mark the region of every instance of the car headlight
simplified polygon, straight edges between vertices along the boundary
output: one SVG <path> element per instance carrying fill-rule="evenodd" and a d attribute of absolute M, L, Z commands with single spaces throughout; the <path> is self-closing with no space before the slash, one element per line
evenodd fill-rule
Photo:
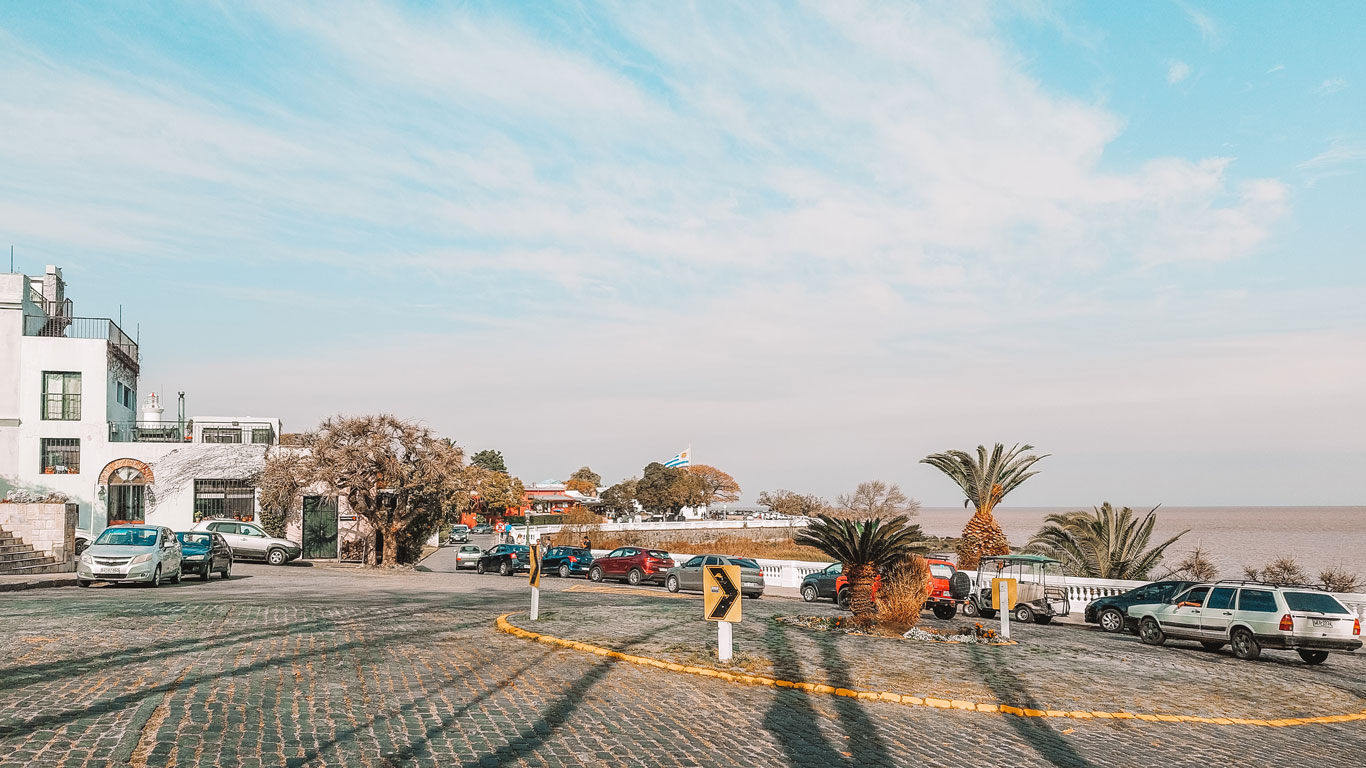
<path fill-rule="evenodd" d="M 189 561 L 201 561 L 205 559 L 205 555 L 188 555 L 185 559 Z"/>
<path fill-rule="evenodd" d="M 93 565 L 93 558 L 88 554 L 82 554 L 79 559 L 82 564 L 89 565 Z"/>
<path fill-rule="evenodd" d="M 136 556 L 130 560 L 129 565 L 135 565 L 150 562 L 153 557 L 153 553 L 148 553 Z"/>

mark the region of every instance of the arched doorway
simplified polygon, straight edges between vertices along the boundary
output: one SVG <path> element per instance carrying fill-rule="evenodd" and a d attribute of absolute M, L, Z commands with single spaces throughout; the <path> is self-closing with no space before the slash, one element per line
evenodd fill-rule
<path fill-rule="evenodd" d="M 146 514 L 147 487 L 153 480 L 151 469 L 145 463 L 131 459 L 119 459 L 106 466 L 100 476 L 100 487 L 106 503 L 106 525 L 137 524 L 145 522 Z"/>

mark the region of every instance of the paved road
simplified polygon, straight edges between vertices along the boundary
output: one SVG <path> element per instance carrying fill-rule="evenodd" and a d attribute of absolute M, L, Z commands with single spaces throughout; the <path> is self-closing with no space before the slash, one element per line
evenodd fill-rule
<path fill-rule="evenodd" d="M 150 589 L 130 587 L 65 588 L 0 595 L 0 766 L 214 765 L 226 768 L 284 765 L 565 766 L 940 766 L 1309 765 L 1329 767 L 1359 765 L 1366 743 L 1360 723 L 1278 729 L 1124 722 L 1051 721 L 943 711 L 740 685 L 637 666 L 531 643 L 492 630 L 497 614 L 526 607 L 525 580 L 490 576 L 245 565 L 234 569 L 234 579 Z M 551 580 L 543 600 L 562 623 L 573 610 L 615 601 L 636 607 L 661 597 L 562 590 L 567 585 Z M 621 627 L 621 647 L 649 646 L 678 628 L 669 620 Z M 1343 707 L 1360 700 L 1344 690 Z M 1294 692 L 1267 690 L 1269 700 Z M 1088 683 L 1103 694 L 1103 679 Z"/>

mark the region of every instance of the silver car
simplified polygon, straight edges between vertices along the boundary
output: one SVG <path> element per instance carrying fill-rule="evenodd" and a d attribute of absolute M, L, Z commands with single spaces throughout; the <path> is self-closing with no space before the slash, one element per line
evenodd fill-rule
<path fill-rule="evenodd" d="M 478 546 L 472 545 L 464 545 L 459 548 L 456 557 L 456 565 L 457 569 L 462 569 L 466 567 L 476 568 L 482 552 Z"/>
<path fill-rule="evenodd" d="M 151 525 L 120 525 L 106 528 L 78 558 L 76 575 L 78 587 L 88 587 L 93 581 L 122 582 L 140 582 L 158 586 L 166 579 L 178 584 L 182 577 L 182 553 L 179 541 L 172 529 Z"/>
<path fill-rule="evenodd" d="M 1362 647 L 1360 619 L 1331 594 L 1308 587 L 1294 587 L 1250 581 L 1223 581 L 1194 586 L 1175 596 L 1168 603 L 1137 605 L 1128 608 L 1129 615 L 1137 620 L 1140 639 L 1147 644 L 1160 645 L 1171 639 L 1196 640 L 1209 650 L 1217 650 L 1229 644 L 1235 657 L 1246 660 L 1256 659 L 1264 648 L 1295 650 L 1306 663 L 1316 665 L 1326 660 L 1330 651 L 1354 651 Z"/>
<path fill-rule="evenodd" d="M 253 523 L 227 519 L 205 519 L 196 524 L 192 530 L 201 531 L 213 531 L 221 534 L 231 548 L 235 559 L 263 559 L 271 565 L 282 565 L 301 556 L 302 549 L 300 544 L 287 539 L 271 537 L 259 526 Z"/>
<path fill-rule="evenodd" d="M 697 555 L 666 572 L 665 585 L 670 592 L 678 592 L 685 589 L 701 591 L 703 587 L 702 580 L 703 565 L 738 565 L 741 570 L 741 592 L 745 598 L 760 598 L 764 590 L 764 581 L 762 571 L 756 561 L 750 559 L 721 555 Z"/>

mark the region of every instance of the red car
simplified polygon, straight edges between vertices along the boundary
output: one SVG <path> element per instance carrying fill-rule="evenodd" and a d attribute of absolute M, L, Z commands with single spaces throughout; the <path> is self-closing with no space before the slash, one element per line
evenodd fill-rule
<path fill-rule="evenodd" d="M 618 548 L 607 555 L 594 560 L 588 575 L 591 581 L 600 582 L 606 579 L 622 580 L 632 585 L 637 585 L 643 582 L 663 583 L 667 571 L 675 566 L 674 560 L 665 551 L 628 546 Z"/>
<path fill-rule="evenodd" d="M 962 600 L 953 598 L 952 580 L 957 571 L 953 564 L 947 560 L 936 558 L 927 558 L 931 575 L 931 583 L 929 595 L 926 602 L 926 607 L 932 608 L 937 618 L 946 620 L 954 617 Z M 837 602 L 843 608 L 848 609 L 850 599 L 847 587 L 847 577 L 842 574 L 836 581 Z M 873 586 L 873 595 L 875 599 L 882 579 L 880 574 L 875 580 Z M 958 591 L 966 593 L 970 590 L 970 583 L 965 582 Z"/>

